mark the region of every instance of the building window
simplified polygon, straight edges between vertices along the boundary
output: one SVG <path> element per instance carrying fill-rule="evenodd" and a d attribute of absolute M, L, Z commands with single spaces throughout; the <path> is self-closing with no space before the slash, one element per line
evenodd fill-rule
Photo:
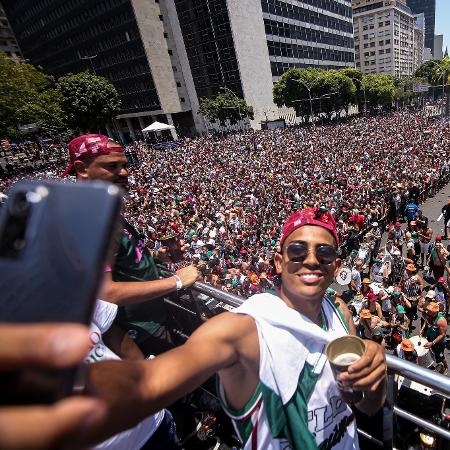
<path fill-rule="evenodd" d="M 163 22 L 163 15 L 159 14 L 161 15 L 158 15 L 158 16 L 161 22 L 162 20 Z"/>
<path fill-rule="evenodd" d="M 170 49 L 168 49 L 168 54 L 172 56 L 173 55 L 173 51 Z"/>
<path fill-rule="evenodd" d="M 164 37 L 164 38 L 168 38 L 168 33 L 166 32 L 163 33 Z"/>
<path fill-rule="evenodd" d="M 181 87 L 181 83 L 180 82 L 176 82 L 177 87 Z"/>
<path fill-rule="evenodd" d="M 183 97 L 180 98 L 181 103 L 185 103 L 185 98 Z"/>

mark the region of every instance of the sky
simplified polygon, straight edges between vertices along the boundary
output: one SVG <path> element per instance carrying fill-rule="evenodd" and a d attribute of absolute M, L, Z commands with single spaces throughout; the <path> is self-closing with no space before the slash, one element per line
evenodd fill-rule
<path fill-rule="evenodd" d="M 436 13 L 435 34 L 443 34 L 444 38 L 443 51 L 445 52 L 446 45 L 450 51 L 450 0 L 436 0 Z"/>

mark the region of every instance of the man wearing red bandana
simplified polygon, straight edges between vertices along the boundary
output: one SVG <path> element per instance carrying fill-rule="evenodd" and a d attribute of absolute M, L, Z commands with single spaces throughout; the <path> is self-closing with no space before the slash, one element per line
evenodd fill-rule
<path fill-rule="evenodd" d="M 198 279 L 199 273 L 193 265 L 182 269 L 173 274 L 157 263 L 150 254 L 145 243 L 135 228 L 124 217 L 123 222 L 123 230 L 120 236 L 113 266 L 106 270 L 102 299 L 120 306 L 116 320 L 124 333 L 130 332 L 135 342 L 145 354 L 159 353 L 173 347 L 169 328 L 166 324 L 167 314 L 162 297 L 166 295 L 191 286 Z M 102 134 L 85 134 L 74 139 L 68 143 L 70 163 L 62 177 L 74 173 L 78 181 L 101 181 L 113 183 L 127 192 L 128 182 L 127 159 L 122 146 Z"/>
<path fill-rule="evenodd" d="M 92 382 L 108 373 L 112 386 L 117 381 L 132 400 L 134 406 L 125 414 L 130 421 L 138 420 L 144 415 L 171 403 L 200 385 L 215 373 L 219 375 L 219 396 L 225 411 L 232 419 L 245 450 L 286 449 L 304 450 L 327 449 L 342 450 L 359 449 L 356 427 L 353 411 L 342 399 L 324 352 L 325 344 L 331 339 L 352 332 L 348 310 L 328 297 L 326 292 L 341 264 L 337 254 L 338 239 L 334 219 L 327 210 L 313 208 L 300 211 L 289 217 L 282 229 L 279 252 L 275 257 L 275 268 L 282 281 L 278 290 L 254 295 L 233 311 L 223 313 L 209 320 L 194 332 L 184 345 L 161 355 L 151 361 L 127 363 L 127 365 L 100 363 L 91 368 Z M 340 381 L 363 393 L 362 400 L 352 406 L 371 416 L 383 406 L 386 393 L 386 365 L 383 349 L 373 341 L 366 341 L 366 350 L 363 356 L 340 375 Z M 120 402 L 111 401 L 111 420 L 125 412 Z"/>

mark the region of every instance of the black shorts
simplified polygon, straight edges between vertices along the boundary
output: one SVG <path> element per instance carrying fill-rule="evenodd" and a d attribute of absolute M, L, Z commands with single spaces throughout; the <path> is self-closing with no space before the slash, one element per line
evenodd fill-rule
<path fill-rule="evenodd" d="M 431 350 L 434 356 L 436 363 L 439 363 L 445 360 L 445 358 L 444 351 L 446 347 L 446 343 L 444 342 L 439 342 L 438 344 L 431 346 Z"/>

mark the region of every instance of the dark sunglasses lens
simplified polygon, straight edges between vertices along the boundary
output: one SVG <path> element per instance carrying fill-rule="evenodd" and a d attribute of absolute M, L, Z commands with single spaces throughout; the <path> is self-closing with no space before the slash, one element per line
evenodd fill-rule
<path fill-rule="evenodd" d="M 302 244 L 292 244 L 287 247 L 287 255 L 289 259 L 290 260 L 294 262 L 301 262 L 305 260 L 307 256 L 308 252 L 308 250 L 306 246 Z"/>
<path fill-rule="evenodd" d="M 318 261 L 322 264 L 329 264 L 335 261 L 337 257 L 337 254 L 336 249 L 331 246 L 325 245 L 321 245 L 323 246 L 318 246 L 316 250 L 316 254 Z"/>

